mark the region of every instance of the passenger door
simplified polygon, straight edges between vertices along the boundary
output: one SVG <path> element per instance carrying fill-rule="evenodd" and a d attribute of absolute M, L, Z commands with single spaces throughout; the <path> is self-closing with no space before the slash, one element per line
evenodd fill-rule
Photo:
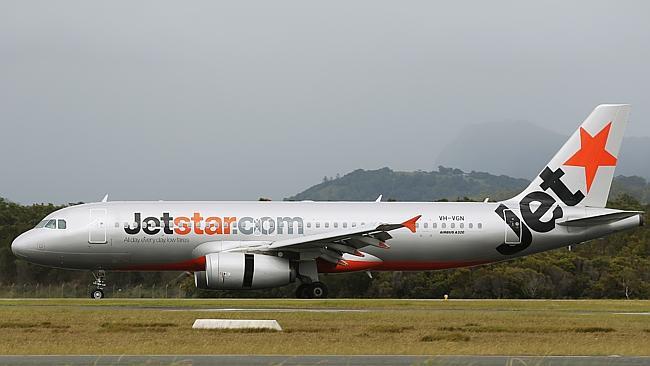
<path fill-rule="evenodd" d="M 522 233 L 521 222 L 519 218 L 519 210 L 506 209 L 503 212 L 505 224 L 505 244 L 521 244 L 521 235 Z"/>
<path fill-rule="evenodd" d="M 107 209 L 90 209 L 89 241 L 87 241 L 91 244 L 107 244 Z"/>

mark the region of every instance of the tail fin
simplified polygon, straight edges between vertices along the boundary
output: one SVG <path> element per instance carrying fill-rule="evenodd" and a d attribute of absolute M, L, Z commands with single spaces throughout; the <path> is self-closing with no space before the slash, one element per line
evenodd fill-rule
<path fill-rule="evenodd" d="M 519 201 L 531 193 L 537 191 L 542 191 L 556 197 L 569 206 L 581 205 L 595 207 L 605 207 L 618 158 L 619 151 L 621 146 L 630 108 L 627 104 L 598 105 L 542 171 L 523 192 L 513 199 Z"/>

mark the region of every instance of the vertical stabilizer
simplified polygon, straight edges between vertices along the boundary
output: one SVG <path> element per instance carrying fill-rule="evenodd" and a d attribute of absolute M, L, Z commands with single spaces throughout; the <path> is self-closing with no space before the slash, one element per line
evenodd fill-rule
<path fill-rule="evenodd" d="M 573 134 L 536 178 L 532 182 L 530 186 L 515 198 L 519 201 L 530 192 L 541 190 L 558 198 L 567 205 L 572 206 L 579 204 L 584 206 L 605 207 L 614 173 L 631 105 L 623 104 L 598 105 Z"/>

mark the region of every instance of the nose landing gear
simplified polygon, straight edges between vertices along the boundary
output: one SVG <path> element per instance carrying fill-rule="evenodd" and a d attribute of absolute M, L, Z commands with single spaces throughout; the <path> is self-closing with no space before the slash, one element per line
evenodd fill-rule
<path fill-rule="evenodd" d="M 90 292 L 90 298 L 97 300 L 104 298 L 104 291 L 103 291 L 106 286 L 105 278 L 106 274 L 104 270 L 100 270 L 96 272 L 91 272 L 96 280 L 92 283 L 96 288 Z"/>
<path fill-rule="evenodd" d="M 103 290 L 99 289 L 92 290 L 90 295 L 92 299 L 98 300 L 104 298 L 105 295 L 104 294 Z"/>

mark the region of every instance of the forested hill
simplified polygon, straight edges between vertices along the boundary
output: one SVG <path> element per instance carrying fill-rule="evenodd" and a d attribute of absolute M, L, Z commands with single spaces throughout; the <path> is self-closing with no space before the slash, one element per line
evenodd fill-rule
<path fill-rule="evenodd" d="M 382 193 L 384 200 L 411 201 L 418 201 L 457 200 L 465 197 L 475 200 L 484 200 L 487 196 L 492 200 L 507 199 L 517 194 L 529 184 L 529 180 L 514 178 L 503 175 L 495 175 L 483 172 L 464 172 L 458 169 L 441 167 L 436 171 L 420 171 L 410 172 L 394 171 L 388 168 L 373 170 L 358 169 L 341 177 L 333 178 L 325 177 L 321 183 L 313 186 L 287 199 L 293 200 L 340 201 L 367 201 L 374 200 Z M 622 193 L 627 193 L 640 202 L 646 203 L 650 202 L 650 185 L 644 178 L 617 176 L 612 186 L 611 198 L 617 197 Z"/>

